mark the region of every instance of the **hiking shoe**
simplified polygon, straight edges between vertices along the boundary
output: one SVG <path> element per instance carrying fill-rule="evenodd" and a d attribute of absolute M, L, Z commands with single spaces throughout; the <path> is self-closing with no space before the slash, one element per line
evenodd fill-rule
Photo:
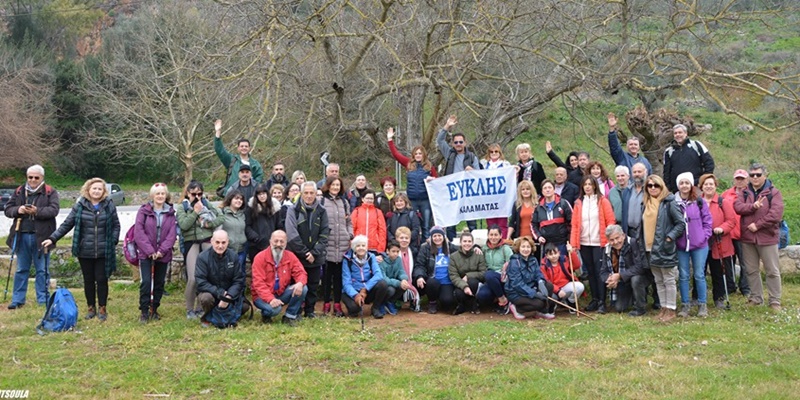
<path fill-rule="evenodd" d="M 148 312 L 144 311 L 143 311 L 140 316 L 139 321 L 140 324 L 147 324 L 149 321 L 149 316 Z"/>
<path fill-rule="evenodd" d="M 384 316 L 385 315 L 379 308 L 373 307 L 371 313 L 374 319 L 382 319 Z"/>
<path fill-rule="evenodd" d="M 556 318 L 554 314 L 552 313 L 547 313 L 537 312 L 533 317 L 539 319 L 552 320 Z"/>
<path fill-rule="evenodd" d="M 690 302 L 690 306 L 693 307 L 699 306 L 700 303 L 699 303 L 697 299 L 692 299 Z"/>
<path fill-rule="evenodd" d="M 286 325 L 290 327 L 294 327 L 297 325 L 297 321 L 284 315 L 282 318 L 281 322 Z"/>
<path fill-rule="evenodd" d="M 512 314 L 514 318 L 518 320 L 522 320 L 526 318 L 526 316 L 525 315 L 518 312 L 514 304 L 513 303 L 509 303 L 508 307 L 511 314 Z"/>
<path fill-rule="evenodd" d="M 156 309 L 154 312 L 149 315 L 149 316 L 151 320 L 155 320 L 157 321 L 161 319 L 161 317 L 159 313 L 158 313 Z"/>
<path fill-rule="evenodd" d="M 778 303 L 771 303 L 769 306 L 769 308 L 775 311 L 781 311 L 782 309 L 781 305 Z"/>
<path fill-rule="evenodd" d="M 762 304 L 763 303 L 752 299 L 750 299 L 747 301 L 747 305 L 750 306 L 761 306 Z"/>
<path fill-rule="evenodd" d="M 697 316 L 703 318 L 708 317 L 708 311 L 707 304 L 703 303 L 702 302 L 699 306 Z"/>
<path fill-rule="evenodd" d="M 724 309 L 725 307 L 725 302 L 722 300 L 715 300 L 715 307 L 719 309 Z"/>
<path fill-rule="evenodd" d="M 329 302 L 325 302 L 323 306 L 323 315 L 326 316 L 331 312 L 331 303 Z"/>
<path fill-rule="evenodd" d="M 409 300 L 409 307 L 412 311 L 416 312 L 420 312 L 420 310 L 418 304 L 416 300 L 412 299 L 413 300 Z"/>
<path fill-rule="evenodd" d="M 107 311 L 106 306 L 100 306 L 99 309 L 98 315 L 98 319 L 101 321 L 106 321 L 107 319 Z"/>
<path fill-rule="evenodd" d="M 664 308 L 665 311 L 663 315 L 659 320 L 660 322 L 665 323 L 671 322 L 676 316 L 676 314 L 675 310 Z"/>
<path fill-rule="evenodd" d="M 473 307 L 471 311 L 471 313 L 475 315 L 479 315 L 480 314 L 480 310 L 478 304 L 476 303 Z"/>
<path fill-rule="evenodd" d="M 96 310 L 94 306 L 89 306 L 87 311 L 87 315 L 85 317 L 86 321 L 87 320 L 94 318 L 97 315 Z"/>
<path fill-rule="evenodd" d="M 652 306 L 652 310 L 660 310 L 662 307 L 660 303 L 653 303 Z"/>
<path fill-rule="evenodd" d="M 605 304 L 601 303 L 600 303 L 596 311 L 599 314 L 606 314 L 607 312 Z"/>
<path fill-rule="evenodd" d="M 464 305 L 459 304 L 453 312 L 453 315 L 458 315 L 462 314 L 467 311 L 466 307 L 462 306 Z"/>
<path fill-rule="evenodd" d="M 645 309 L 634 309 L 628 313 L 629 316 L 636 317 L 642 316 L 646 314 L 647 313 Z"/>
<path fill-rule="evenodd" d="M 387 313 L 391 315 L 396 315 L 398 314 L 398 310 L 396 306 L 393 302 L 389 302 L 384 305 L 386 312 Z"/>
<path fill-rule="evenodd" d="M 333 306 L 333 311 L 334 309 L 333 315 L 336 317 L 344 317 L 344 313 L 343 311 L 340 303 L 335 303 Z"/>
<path fill-rule="evenodd" d="M 212 326 L 210 322 L 206 321 L 207 320 L 200 319 L 200 323 L 202 328 L 210 328 Z"/>
<path fill-rule="evenodd" d="M 7 308 L 10 310 L 18 309 L 23 307 L 24 303 L 15 303 L 13 302 L 9 304 Z"/>
<path fill-rule="evenodd" d="M 598 310 L 600 304 L 599 301 L 595 300 L 592 300 L 587 306 L 585 309 L 585 311 L 589 312 L 593 312 Z"/>
<path fill-rule="evenodd" d="M 431 314 L 435 314 L 438 312 L 437 303 L 436 301 L 430 301 L 428 305 L 428 313 Z"/>
<path fill-rule="evenodd" d="M 691 307 L 689 303 L 683 303 L 681 307 L 681 311 L 677 313 L 677 316 L 683 318 L 688 318 Z"/>
<path fill-rule="evenodd" d="M 262 315 L 261 320 L 262 324 L 268 324 L 272 323 L 272 316 Z"/>
<path fill-rule="evenodd" d="M 199 317 L 195 312 L 194 310 L 188 310 L 186 313 L 186 315 L 187 319 L 192 320 L 190 319 L 195 319 Z"/>
<path fill-rule="evenodd" d="M 509 312 L 509 303 L 507 303 L 507 304 L 503 306 L 498 306 L 496 309 L 495 307 L 495 312 L 500 315 L 507 315 Z"/>

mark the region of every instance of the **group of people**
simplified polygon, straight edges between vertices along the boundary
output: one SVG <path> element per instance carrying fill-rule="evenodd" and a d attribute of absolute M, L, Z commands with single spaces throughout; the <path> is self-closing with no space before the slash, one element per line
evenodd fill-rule
<path fill-rule="evenodd" d="M 689 316 L 695 304 L 697 317 L 708 316 L 705 266 L 711 268 L 713 304 L 719 308 L 727 294 L 735 292 L 734 256 L 744 268 L 738 285 L 750 304 L 780 309 L 781 291 L 778 263 L 778 229 L 783 213 L 782 193 L 770 183 L 765 165 L 755 163 L 734 173 L 734 187 L 720 194 L 712 156 L 702 143 L 688 138 L 685 125 L 673 127 L 674 139 L 664 153 L 664 176 L 652 174 L 652 166 L 640 152 L 639 139 L 632 135 L 622 149 L 615 115 L 609 114 L 608 144 L 615 166 L 612 179 L 602 162 L 592 161 L 588 152 L 571 152 L 564 164 L 547 142 L 545 152 L 556 165 L 551 181 L 527 144 L 517 145 L 515 164 L 505 159 L 500 145 L 491 145 L 483 159 L 469 151 L 464 134 L 452 131 L 459 121 L 451 115 L 437 135 L 437 147 L 445 161 L 437 171 L 423 146 L 414 147 L 409 158 L 397 149 L 392 128 L 386 134 L 391 155 L 406 168 L 406 193 L 398 192 L 395 178 L 383 177 L 377 194 L 362 174 L 347 188 L 335 163 L 327 164 L 325 178 L 315 183 L 298 170 L 288 179 L 284 163 L 274 163 L 270 176 L 265 178 L 261 165 L 251 157 L 249 140 L 239 140 L 236 153 L 227 153 L 220 138 L 222 121 L 216 121 L 215 151 L 228 173 L 218 192 L 225 197 L 219 208 L 206 199 L 203 184 L 194 180 L 185 187 L 181 201 L 172 204 L 167 186 L 158 182 L 150 188 L 150 200 L 138 210 L 133 233 L 141 274 L 139 309 L 141 323 L 160 318 L 158 310 L 164 290 L 164 279 L 179 236 L 187 274 L 185 301 L 187 317 L 207 324 L 216 311 L 249 306 L 243 300 L 248 288 L 265 324 L 285 310 L 281 322 L 293 326 L 302 318 L 315 318 L 320 295 L 323 315 L 360 316 L 368 303 L 373 318 L 395 315 L 405 302 L 416 312 L 427 297 L 427 312 L 477 313 L 487 308 L 522 319 L 528 317 L 552 319 L 557 305 L 574 312 L 607 312 L 607 307 L 636 316 L 646 315 L 648 290 L 661 322 Z M 57 228 L 58 192 L 44 182 L 44 169 L 36 164 L 27 170 L 27 183 L 16 190 L 4 213 L 15 222 L 8 242 L 19 256 L 10 310 L 24 305 L 30 267 L 35 264 L 37 301 L 44 304 L 43 260 L 54 243 L 74 228 L 72 251 L 81 264 L 89 318 L 107 319 L 108 276 L 114 271 L 120 224 L 102 178 L 88 179 L 65 222 Z M 438 177 L 472 169 L 502 168 L 514 165 L 517 170 L 517 198 L 510 216 L 487 219 L 488 237 L 485 246 L 476 246 L 471 232 L 477 226 L 470 220 L 455 246 L 456 227 L 432 226 L 431 207 L 425 183 Z M 585 288 L 587 281 L 592 300 L 583 308 L 578 305 Z M 765 302 L 759 264 L 764 264 L 768 294 Z"/>

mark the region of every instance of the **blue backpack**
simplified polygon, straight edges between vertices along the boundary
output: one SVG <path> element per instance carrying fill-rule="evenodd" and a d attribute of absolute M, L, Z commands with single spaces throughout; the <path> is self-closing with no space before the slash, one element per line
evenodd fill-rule
<path fill-rule="evenodd" d="M 36 329 L 38 334 L 43 335 L 47 332 L 61 332 L 73 329 L 77 323 L 78 315 L 78 307 L 72 294 L 67 288 L 59 287 L 53 294 L 49 296 L 46 309 L 44 316 Z M 50 278 L 49 271 L 49 257 L 45 257 L 45 281 L 49 289 Z M 44 256 L 41 252 L 38 256 Z"/>

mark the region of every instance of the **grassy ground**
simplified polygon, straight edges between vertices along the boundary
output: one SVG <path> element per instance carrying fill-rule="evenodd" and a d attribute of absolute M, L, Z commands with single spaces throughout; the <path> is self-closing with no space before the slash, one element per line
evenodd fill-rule
<path fill-rule="evenodd" d="M 561 313 L 555 321 L 529 320 L 520 321 L 488 312 L 462 316 L 415 314 L 403 309 L 400 315 L 379 321 L 368 318 L 363 332 L 357 319 L 322 318 L 304 321 L 295 329 L 278 324 L 264 326 L 257 320 L 243 322 L 236 330 L 203 329 L 183 317 L 182 290 L 174 286 L 162 305 L 163 320 L 142 327 L 137 321 L 137 287 L 112 284 L 108 323 L 79 320 L 78 331 L 37 336 L 33 329 L 44 309 L 30 305 L 15 311 L 0 310 L 0 329 L 6 339 L 0 353 L 3 364 L 2 389 L 28 389 L 33 398 L 60 396 L 77 397 L 139 398 L 165 394 L 173 398 L 227 397 L 232 398 L 548 398 L 711 398 L 716 399 L 793 398 L 800 388 L 800 314 L 800 282 L 791 279 L 784 282 L 784 311 L 777 313 L 745 306 L 741 295 L 732 297 L 732 311 L 712 310 L 709 319 L 692 318 L 663 326 L 650 317 L 636 318 L 615 314 L 597 316 L 595 322 Z M 84 314 L 81 290 L 73 291 Z"/>

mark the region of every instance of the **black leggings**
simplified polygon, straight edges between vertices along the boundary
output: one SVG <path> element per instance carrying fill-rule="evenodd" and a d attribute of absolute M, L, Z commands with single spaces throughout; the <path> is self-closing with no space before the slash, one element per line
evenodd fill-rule
<path fill-rule="evenodd" d="M 602 252 L 603 248 L 596 246 L 581 246 L 579 250 L 583 265 L 586 269 L 592 295 L 592 300 L 604 303 L 605 301 L 606 290 L 605 282 L 602 281 L 600 275 Z"/>
<path fill-rule="evenodd" d="M 468 296 L 465 291 L 459 288 L 454 288 L 454 296 L 457 303 L 461 306 L 470 311 L 476 308 L 477 304 L 476 302 L 479 282 L 479 280 L 475 278 L 468 278 L 467 284 L 473 294 L 472 296 Z"/>
<path fill-rule="evenodd" d="M 367 293 L 364 304 L 373 304 L 372 313 L 375 314 L 379 311 L 374 307 L 383 305 L 387 301 L 388 285 L 385 280 L 381 280 L 370 290 Z M 343 297 L 343 301 L 348 312 L 351 317 L 357 316 L 362 309 L 362 307 L 357 304 L 354 299 L 348 295 Z"/>
<path fill-rule="evenodd" d="M 167 269 L 167 264 L 162 262 L 154 261 L 150 259 L 145 259 L 139 261 L 141 280 L 140 288 L 139 309 L 143 312 L 148 312 L 150 305 L 151 281 L 151 270 L 154 264 L 154 277 L 152 291 L 153 289 L 153 309 L 155 310 L 160 306 L 160 302 L 164 292 L 165 280 Z"/>
<path fill-rule="evenodd" d="M 84 280 L 84 291 L 88 306 L 94 307 L 96 303 L 96 296 L 100 307 L 106 307 L 108 295 L 108 278 L 105 273 L 105 258 L 78 258 L 81 268 Z"/>
<path fill-rule="evenodd" d="M 443 285 L 434 277 L 428 277 L 426 280 L 424 289 L 420 289 L 420 296 L 427 295 L 429 302 L 437 302 L 438 308 L 446 310 L 454 307 L 456 302 L 454 292 L 455 287 L 451 284 L 447 285 Z"/>
<path fill-rule="evenodd" d="M 326 303 L 331 302 L 332 298 L 335 303 L 339 303 L 342 298 L 342 262 L 334 262 L 328 261 L 324 267 L 322 279 L 323 291 L 323 299 Z M 333 293 L 331 293 L 331 286 L 333 289 Z"/>

